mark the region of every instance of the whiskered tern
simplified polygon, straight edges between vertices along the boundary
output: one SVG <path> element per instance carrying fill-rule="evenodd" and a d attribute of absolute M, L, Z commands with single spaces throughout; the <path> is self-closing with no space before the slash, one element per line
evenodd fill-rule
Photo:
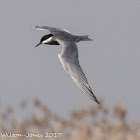
<path fill-rule="evenodd" d="M 58 58 L 59 58 L 62 64 L 64 69 L 71 77 L 74 81 L 84 93 L 85 93 L 93 100 L 97 103 L 100 104 L 99 102 L 93 93 L 91 88 L 89 84 L 88 83 L 87 79 L 79 63 L 78 54 L 78 50 L 76 42 L 77 43 L 81 41 L 91 41 L 93 40 L 87 37 L 89 36 L 81 36 L 73 35 L 68 31 L 63 29 L 46 26 L 37 26 L 32 28 L 35 30 L 47 30 L 51 33 L 42 37 L 40 41 L 35 47 L 36 47 L 42 44 L 55 45 L 61 45 L 61 50 L 59 54 L 58 53 Z"/>

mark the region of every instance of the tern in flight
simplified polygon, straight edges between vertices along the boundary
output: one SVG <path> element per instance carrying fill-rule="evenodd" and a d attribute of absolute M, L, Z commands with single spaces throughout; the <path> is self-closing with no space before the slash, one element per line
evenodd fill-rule
<path fill-rule="evenodd" d="M 77 43 L 81 41 L 91 41 L 93 40 L 87 37 L 89 36 L 82 36 L 72 35 L 69 31 L 62 29 L 53 27 L 45 26 L 37 26 L 32 28 L 35 30 L 47 30 L 51 33 L 42 37 L 40 41 L 35 47 L 36 47 L 42 44 L 55 45 L 61 45 L 61 50 L 58 56 L 62 64 L 64 69 L 71 77 L 74 81 L 84 93 L 85 93 L 93 100 L 97 103 L 100 104 L 99 102 L 93 93 L 91 88 L 89 84 L 88 83 L 87 79 L 79 63 L 78 54 L 78 50 L 76 42 Z"/>

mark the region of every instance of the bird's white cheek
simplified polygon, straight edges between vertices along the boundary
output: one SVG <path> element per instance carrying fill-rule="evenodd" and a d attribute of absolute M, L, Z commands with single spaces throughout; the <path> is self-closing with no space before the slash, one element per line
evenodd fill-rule
<path fill-rule="evenodd" d="M 52 41 L 52 37 L 49 38 L 41 42 L 44 44 L 49 42 Z"/>

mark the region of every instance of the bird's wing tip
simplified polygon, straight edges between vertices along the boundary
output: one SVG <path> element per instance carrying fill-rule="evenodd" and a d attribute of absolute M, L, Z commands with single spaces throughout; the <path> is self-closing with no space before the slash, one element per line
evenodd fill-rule
<path fill-rule="evenodd" d="M 99 101 L 97 99 L 94 100 L 97 104 L 101 105 Z"/>
<path fill-rule="evenodd" d="M 35 30 L 38 30 L 39 28 L 39 26 L 36 26 L 31 29 Z"/>

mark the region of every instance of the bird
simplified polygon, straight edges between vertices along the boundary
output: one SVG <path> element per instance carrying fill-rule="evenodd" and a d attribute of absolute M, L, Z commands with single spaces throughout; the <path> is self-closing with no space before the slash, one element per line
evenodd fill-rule
<path fill-rule="evenodd" d="M 45 30 L 50 32 L 50 34 L 45 35 L 41 38 L 40 42 L 34 47 L 37 47 L 42 44 L 55 45 L 60 45 L 61 47 L 61 49 L 59 53 L 58 52 L 58 57 L 60 60 L 65 71 L 70 75 L 73 80 L 84 93 L 85 93 L 93 100 L 98 104 L 100 104 L 100 103 L 94 94 L 82 69 L 79 62 L 79 57 L 78 52 L 77 43 L 81 41 L 91 41 L 93 40 L 89 38 L 88 35 L 80 36 L 71 34 L 70 32 L 64 29 L 47 26 L 36 26 L 32 28 L 35 30 Z"/>

